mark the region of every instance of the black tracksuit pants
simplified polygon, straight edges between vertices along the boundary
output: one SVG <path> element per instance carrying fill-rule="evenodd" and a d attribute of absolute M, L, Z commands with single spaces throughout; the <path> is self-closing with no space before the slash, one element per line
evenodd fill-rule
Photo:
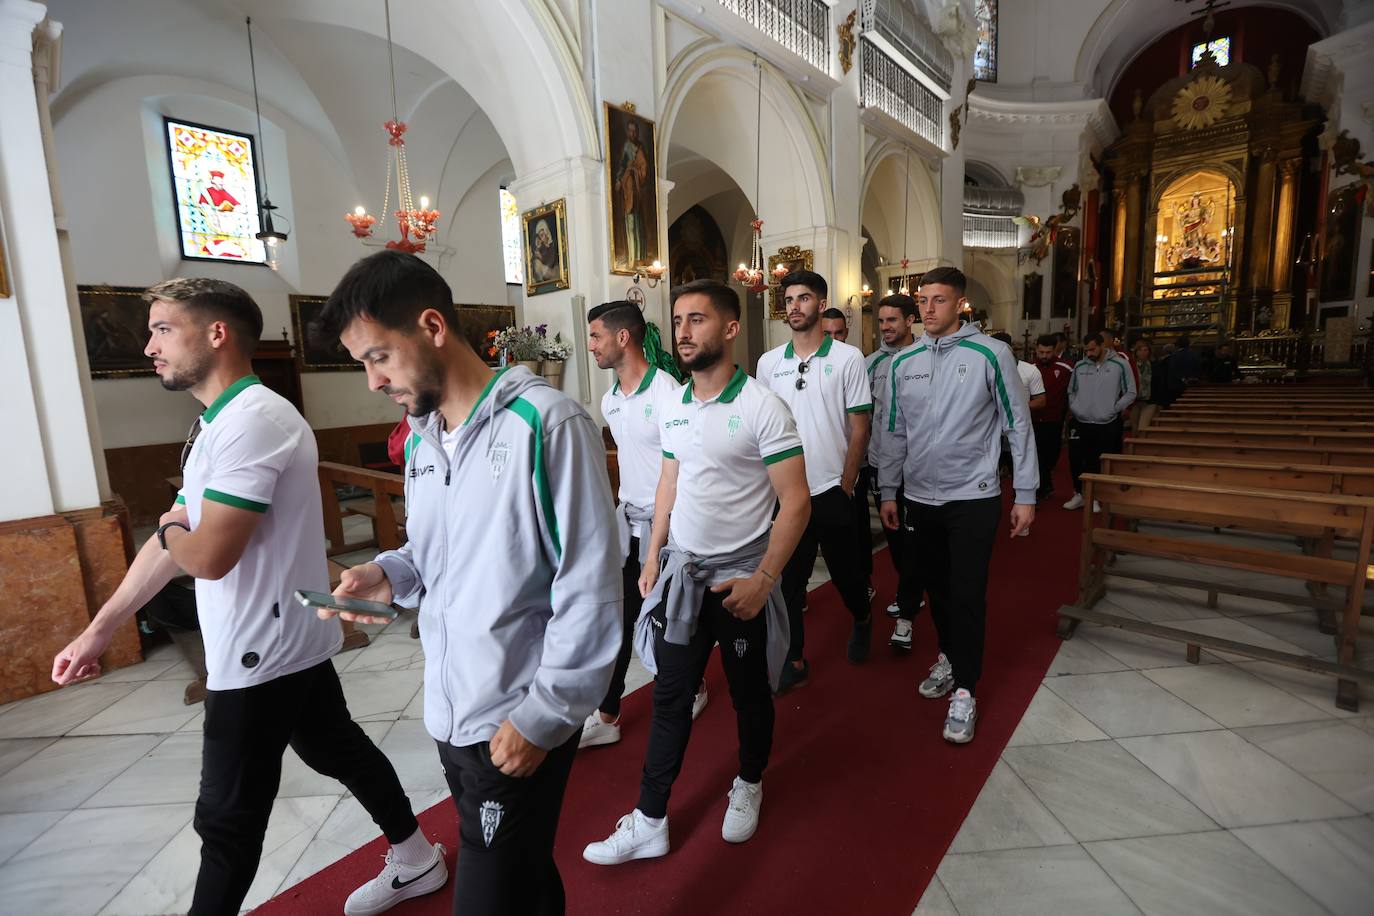
<path fill-rule="evenodd" d="M 653 689 L 653 715 L 637 807 L 646 817 L 664 818 L 672 785 L 680 772 L 692 727 L 691 708 L 714 645 L 720 644 L 722 664 L 736 714 L 739 746 L 739 777 L 748 783 L 760 782 L 770 755 L 774 724 L 774 705 L 767 665 L 767 626 L 764 611 L 746 622 L 732 615 L 723 605 L 724 595 L 707 591 L 704 596 L 696 631 L 687 646 L 670 643 L 665 638 L 664 605 L 652 610 L 655 635 L 654 652 L 658 672 Z"/>
<path fill-rule="evenodd" d="M 581 734 L 580 728 L 567 741 L 550 751 L 531 777 L 508 777 L 491 763 L 489 742 L 459 747 L 436 741 L 441 762 L 459 816 L 460 846 L 453 888 L 453 916 L 561 916 L 565 910 L 564 888 L 552 853 L 565 790 Z"/>
<path fill-rule="evenodd" d="M 622 641 L 606 696 L 598 707 L 600 712 L 613 717 L 619 716 L 627 671 L 631 657 L 634 625 L 639 615 L 643 602 L 640 596 L 638 581 L 641 573 L 641 567 L 638 559 L 640 544 L 638 537 L 631 537 L 629 551 L 622 570 L 623 606 L 623 628 Z"/>
<path fill-rule="evenodd" d="M 1063 431 L 1063 420 L 1034 421 L 1032 425 L 1037 453 L 1040 476 L 1039 494 L 1050 494 L 1053 490 L 1053 473 L 1059 459 L 1062 447 Z"/>
<path fill-rule="evenodd" d="M 202 839 L 201 862 L 190 912 L 194 916 L 238 913 L 256 873 L 268 820 L 279 786 L 283 753 L 288 745 L 315 771 L 339 780 L 357 798 L 392 844 L 403 842 L 419 828 L 410 804 L 390 762 L 351 718 L 333 663 L 328 660 L 307 669 L 247 688 L 206 692 L 201 789 L 195 806 L 194 827 Z"/>
<path fill-rule="evenodd" d="M 903 490 L 899 487 L 896 498 L 899 526 L 895 531 L 884 527 L 884 536 L 889 549 L 889 555 L 898 576 L 896 599 L 899 609 L 899 618 L 909 621 L 915 620 L 924 592 L 920 569 L 912 562 L 908 561 L 906 522 L 907 506 Z M 865 493 L 871 491 L 873 505 L 881 512 L 881 497 L 877 482 L 876 470 L 865 467 L 861 472 L 860 483 L 865 488 Z"/>
<path fill-rule="evenodd" d="M 914 561 L 922 572 L 940 648 L 951 663 L 956 688 L 964 688 L 973 693 L 981 673 L 984 643 L 988 573 L 992 550 L 1002 516 L 1001 495 L 982 499 L 953 501 L 937 507 L 907 500 L 907 531 Z"/>
<path fill-rule="evenodd" d="M 855 621 L 869 618 L 868 579 L 864 572 L 863 547 L 855 527 L 854 501 L 839 485 L 811 497 L 812 510 L 809 522 L 782 574 L 782 593 L 787 606 L 790 629 L 789 661 L 804 658 L 804 623 L 803 608 L 818 549 L 824 558 L 832 580 Z"/>
<path fill-rule="evenodd" d="M 1070 466 L 1075 492 L 1082 493 L 1081 475 L 1085 473 L 1100 474 L 1101 455 L 1119 453 L 1123 443 L 1123 422 L 1119 417 L 1106 424 L 1096 424 L 1075 420 L 1070 422 L 1069 445 Z"/>

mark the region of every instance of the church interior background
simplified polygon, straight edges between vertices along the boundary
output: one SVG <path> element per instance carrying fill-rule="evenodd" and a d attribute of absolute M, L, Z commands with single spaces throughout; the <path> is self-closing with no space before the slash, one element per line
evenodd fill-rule
<path fill-rule="evenodd" d="M 629 296 L 666 329 L 670 286 L 704 276 L 731 282 L 746 303 L 737 356 L 747 367 L 789 336 L 770 287 L 754 292 L 739 281 L 737 267 L 806 264 L 821 272 L 865 353 L 876 347 L 876 301 L 942 264 L 968 273 L 970 317 L 1026 346 L 1043 332 L 1143 334 L 1158 347 L 1186 332 L 1203 349 L 1231 342 L 1245 375 L 1271 379 L 1316 373 L 1366 380 L 1374 366 L 1374 3 L 1358 0 L 724 0 L 310 0 L 0 0 L 0 374 L 4 483 L 0 506 L 0 585 L 26 613 L 0 618 L 0 703 L 49 692 L 49 662 L 120 581 L 135 536 L 164 511 L 194 402 L 165 396 L 141 356 L 146 312 L 135 293 L 172 276 L 212 276 L 240 284 L 256 298 L 266 318 L 260 373 L 311 422 L 324 461 L 365 466 L 396 419 L 394 405 L 368 392 L 344 353 L 311 337 L 311 316 L 350 263 L 392 239 L 418 245 L 451 286 L 475 340 L 505 325 L 544 325 L 573 344 L 556 378 L 593 414 L 611 379 L 582 350 L 587 308 Z M 107 668 L 138 664 L 145 650 L 133 628 L 113 646 Z"/>

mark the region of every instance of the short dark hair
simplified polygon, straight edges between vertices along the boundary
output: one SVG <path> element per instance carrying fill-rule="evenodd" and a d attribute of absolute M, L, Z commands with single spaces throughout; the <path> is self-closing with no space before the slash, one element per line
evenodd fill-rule
<path fill-rule="evenodd" d="M 1013 347 L 1013 340 L 1010 334 L 1003 331 L 992 335 L 993 339 L 997 340 L 1005 344 L 1009 347 Z"/>
<path fill-rule="evenodd" d="M 1041 334 L 1037 339 L 1037 345 L 1044 346 L 1053 347 L 1058 343 L 1059 335 L 1046 333 L 1048 334 Z"/>
<path fill-rule="evenodd" d="M 878 301 L 878 308 L 891 307 L 900 309 L 904 317 L 917 317 L 918 313 L 915 301 L 909 294 L 896 293 L 884 297 Z"/>
<path fill-rule="evenodd" d="M 599 319 L 609 329 L 615 332 L 627 329 L 634 344 L 642 346 L 646 332 L 646 321 L 638 306 L 627 300 L 621 300 L 602 303 L 592 308 L 587 315 L 588 324 Z"/>
<path fill-rule="evenodd" d="M 811 290 L 814 295 L 821 299 L 828 299 L 828 286 L 824 278 L 813 270 L 799 269 L 790 272 L 783 277 L 778 286 L 778 292 L 784 296 L 788 288 L 795 285 L 802 285 Z"/>
<path fill-rule="evenodd" d="M 1189 349 L 1191 341 L 1189 335 L 1180 335 L 1176 340 L 1175 344 L 1178 349 Z"/>
<path fill-rule="evenodd" d="M 967 281 L 964 273 L 957 268 L 950 266 L 938 266 L 924 273 L 920 281 L 919 287 L 924 287 L 933 284 L 940 284 L 950 286 L 961 296 L 965 294 L 967 287 Z"/>
<path fill-rule="evenodd" d="M 848 320 L 843 311 L 837 308 L 830 307 L 822 312 L 821 316 L 822 318 L 835 320 L 836 319 L 848 322 Z"/>
<path fill-rule="evenodd" d="M 384 327 L 409 333 L 414 329 L 418 316 L 429 308 L 437 311 L 457 336 L 466 342 L 467 338 L 458 332 L 458 319 L 450 287 L 436 270 L 414 254 L 389 249 L 380 251 L 359 260 L 345 274 L 329 297 L 320 314 L 319 325 L 329 336 L 337 336 L 355 319 L 364 318 L 376 321 Z"/>
<path fill-rule="evenodd" d="M 738 321 L 741 315 L 739 296 L 735 290 L 724 283 L 710 278 L 701 278 L 672 288 L 670 292 L 670 309 L 675 305 L 676 301 L 684 295 L 695 294 L 705 295 L 715 310 L 727 319 Z"/>
<path fill-rule="evenodd" d="M 141 298 L 148 303 L 158 300 L 178 303 L 202 319 L 213 321 L 224 321 L 241 341 L 244 352 L 251 355 L 262 335 L 263 321 L 261 310 L 249 294 L 239 286 L 229 282 L 210 278 L 178 278 L 161 282 L 147 289 Z"/>
<path fill-rule="evenodd" d="M 1082 343 L 1085 345 L 1089 343 L 1096 343 L 1103 346 L 1105 342 L 1101 332 L 1089 332 L 1083 336 Z"/>

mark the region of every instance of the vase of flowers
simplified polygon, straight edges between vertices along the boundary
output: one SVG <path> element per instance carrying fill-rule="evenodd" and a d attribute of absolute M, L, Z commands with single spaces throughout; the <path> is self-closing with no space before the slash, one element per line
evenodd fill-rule
<path fill-rule="evenodd" d="M 539 374 L 547 326 L 540 325 L 534 328 L 509 326 L 496 334 L 492 344 L 497 351 L 505 351 L 507 364 L 523 365 L 534 373 Z"/>
<path fill-rule="evenodd" d="M 571 348 L 567 340 L 561 337 L 561 332 L 556 332 L 552 338 L 545 337 L 541 346 L 542 374 L 552 387 L 561 390 L 565 364 L 571 352 Z"/>

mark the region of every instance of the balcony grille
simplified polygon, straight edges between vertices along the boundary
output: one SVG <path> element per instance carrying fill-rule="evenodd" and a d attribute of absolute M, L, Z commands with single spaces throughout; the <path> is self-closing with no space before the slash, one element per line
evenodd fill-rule
<path fill-rule="evenodd" d="M 932 90 L 893 60 L 876 45 L 866 39 L 861 39 L 862 72 L 861 77 L 861 106 L 879 109 L 919 136 L 938 147 L 943 147 L 942 103 Z"/>
<path fill-rule="evenodd" d="M 1018 237 L 1018 228 L 1010 216 L 998 216 L 965 212 L 963 216 L 963 243 L 965 247 L 986 248 L 1016 248 Z"/>
<path fill-rule="evenodd" d="M 830 73 L 830 56 L 829 37 L 830 7 L 821 0 L 719 0 L 720 5 L 823 72 Z"/>

